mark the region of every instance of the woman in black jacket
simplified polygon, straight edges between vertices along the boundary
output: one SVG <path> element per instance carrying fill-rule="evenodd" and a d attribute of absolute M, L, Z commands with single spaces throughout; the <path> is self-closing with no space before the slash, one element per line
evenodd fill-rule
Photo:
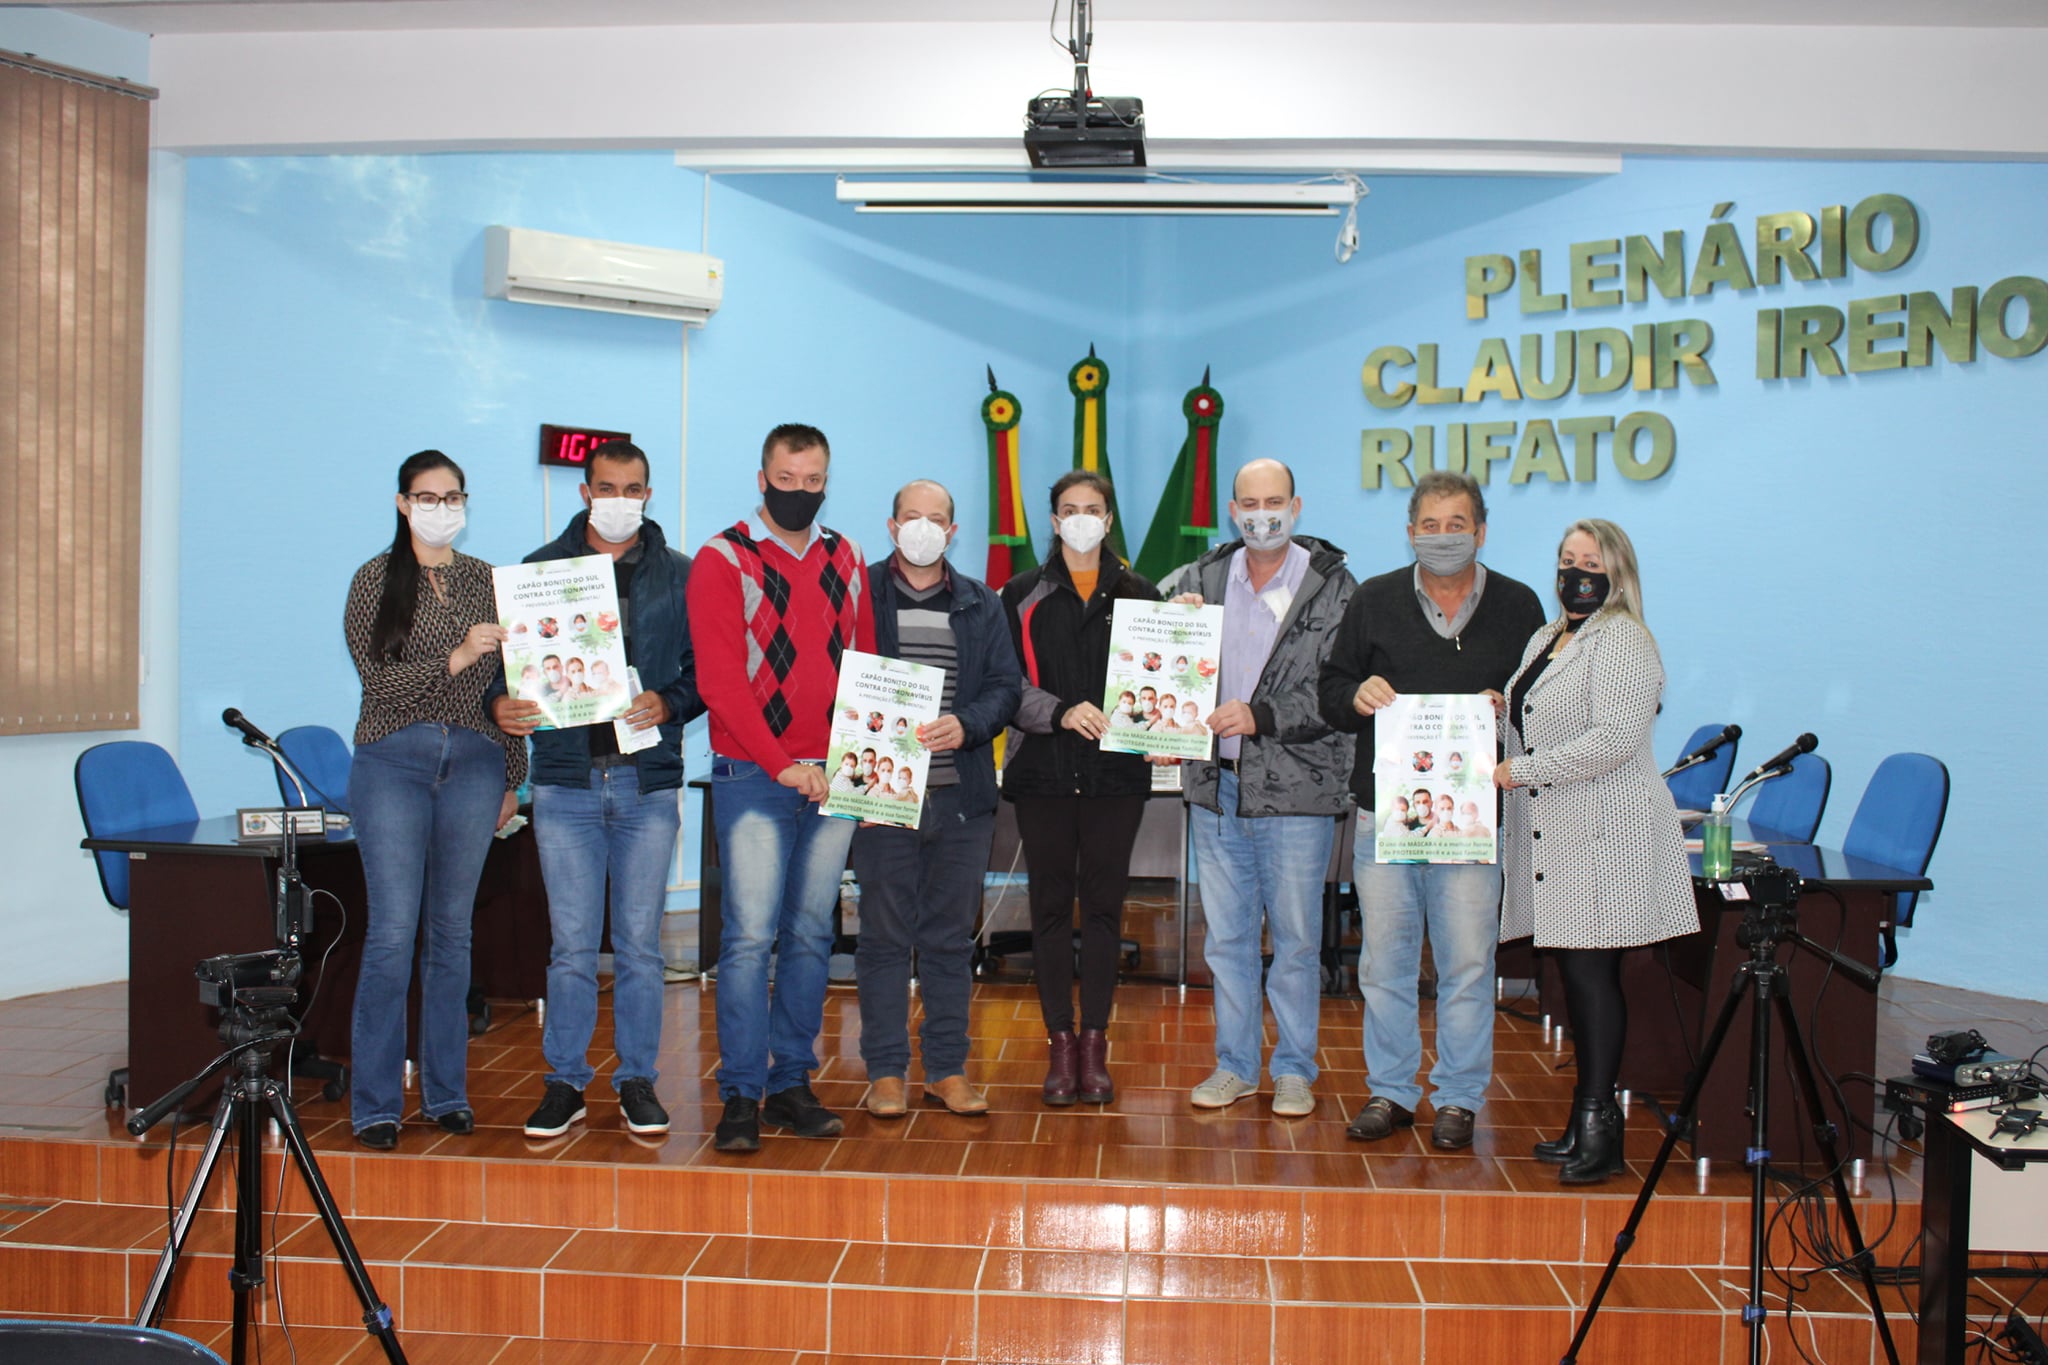
<path fill-rule="evenodd" d="M 1116 599 L 1161 600 L 1157 588 L 1101 547 L 1113 517 L 1113 490 L 1107 478 L 1077 469 L 1061 477 L 1050 490 L 1057 549 L 1045 565 L 1010 579 L 1001 590 L 1024 673 L 1023 698 L 1014 724 L 1025 736 L 1005 766 L 1004 795 L 1015 803 L 1018 831 L 1028 866 L 1035 977 L 1051 1051 L 1042 1097 L 1050 1105 L 1111 1102 L 1115 1090 L 1106 1067 L 1106 1030 L 1112 1006 L 1131 853 L 1150 787 L 1150 768 L 1142 756 L 1101 751 L 1097 743 L 1110 724 L 1099 704 L 1107 673 L 1112 605 Z M 1074 906 L 1078 891 L 1081 910 L 1081 1031 L 1076 1037 L 1072 999 Z"/>

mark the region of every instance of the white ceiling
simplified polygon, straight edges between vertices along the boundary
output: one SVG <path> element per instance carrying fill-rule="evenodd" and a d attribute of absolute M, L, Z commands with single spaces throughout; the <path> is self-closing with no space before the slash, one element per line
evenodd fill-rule
<path fill-rule="evenodd" d="M 364 30 L 531 29 L 748 23 L 1013 22 L 1048 16 L 1050 0 L 748 0 L 737 6 L 730 0 L 93 0 L 51 7 L 128 29 L 161 34 Z M 1722 0 L 1709 8 L 1691 0 L 1438 0 L 1422 15 L 1412 0 L 1101 0 L 1095 13 L 1098 42 L 1110 39 L 1118 20 L 1189 22 L 1364 22 L 1368 23 L 1792 25 L 1822 27 L 2048 27 L 2048 5 L 2035 0 L 1862 0 Z"/>

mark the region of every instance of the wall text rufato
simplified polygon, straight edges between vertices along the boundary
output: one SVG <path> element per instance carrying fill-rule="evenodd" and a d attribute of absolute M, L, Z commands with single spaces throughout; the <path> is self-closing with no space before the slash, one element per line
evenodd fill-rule
<path fill-rule="evenodd" d="M 1364 396 L 1375 409 L 1442 408 L 1464 420 L 1362 431 L 1363 488 L 1411 488 L 1416 474 L 1439 468 L 1464 471 L 1486 484 L 1496 463 L 1506 464 L 1509 483 L 1594 481 L 1604 463 L 1629 480 L 1659 479 L 1674 466 L 1678 444 L 1676 425 L 1663 410 L 1639 410 L 1616 416 L 1510 417 L 1524 403 L 1715 386 L 1715 329 L 1704 316 L 1676 316 L 1618 326 L 1582 326 L 1482 337 L 1465 362 L 1431 342 L 1379 345 L 1364 359 Z M 1876 193 L 1855 204 L 1762 214 L 1748 224 L 1729 220 L 1734 203 L 1717 204 L 1694 250 L 1684 230 L 1571 243 L 1560 271 L 1538 248 L 1464 258 L 1464 312 L 1469 320 L 1489 321 L 1510 296 L 1523 319 L 1646 305 L 1670 314 L 1715 296 L 1887 274 L 1912 261 L 1922 238 L 1918 207 L 1901 195 Z M 1814 376 L 1836 379 L 1978 359 L 1979 349 L 2003 360 L 2030 357 L 2048 345 L 2048 282 L 2016 274 L 1988 285 L 1868 296 L 1847 303 L 1760 307 L 1754 316 L 1754 377 L 1768 387 Z"/>

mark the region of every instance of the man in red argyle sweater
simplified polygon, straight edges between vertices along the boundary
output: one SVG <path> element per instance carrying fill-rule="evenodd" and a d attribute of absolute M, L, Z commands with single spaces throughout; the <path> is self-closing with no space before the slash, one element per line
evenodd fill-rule
<path fill-rule="evenodd" d="M 725 1112 L 713 1136 L 716 1150 L 758 1151 L 761 1120 L 808 1138 L 838 1135 L 843 1122 L 820 1104 L 808 1085 L 819 1034 L 841 874 L 845 867 L 855 822 L 819 814 L 829 788 L 824 766 L 841 656 L 847 649 L 875 650 L 860 547 L 815 521 L 825 496 L 830 454 L 825 435 L 814 427 L 786 423 L 768 433 L 757 483 L 763 500 L 751 516 L 713 537 L 696 560 L 686 593 L 702 698 L 709 710 L 715 821 L 724 890 L 716 1004 L 721 1060 L 717 1075 Z M 778 956 L 772 1001 L 767 974 L 771 950 Z"/>

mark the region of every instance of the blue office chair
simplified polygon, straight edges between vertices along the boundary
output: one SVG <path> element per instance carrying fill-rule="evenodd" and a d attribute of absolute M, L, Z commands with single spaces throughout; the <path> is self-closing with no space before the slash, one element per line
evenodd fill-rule
<path fill-rule="evenodd" d="M 1667 784 L 1679 809 L 1704 810 L 1710 809 L 1713 796 L 1725 790 L 1733 769 L 1738 741 L 1730 741 L 1707 760 L 1667 779 Z M 1696 729 L 1682 748 L 1680 758 L 1713 739 L 1726 727 L 1722 724 L 1709 724 Z"/>
<path fill-rule="evenodd" d="M 197 806 L 174 758 L 158 744 L 140 741 L 115 741 L 94 746 L 80 755 L 74 766 L 74 784 L 82 818 L 88 837 L 105 837 L 199 821 Z M 104 896 L 111 906 L 124 912 L 129 909 L 129 861 L 126 853 L 97 851 L 93 855 Z M 128 1083 L 127 1067 L 111 1071 L 104 1096 L 109 1107 L 122 1103 Z"/>
<path fill-rule="evenodd" d="M 1811 843 L 1821 821 L 1831 788 L 1831 768 L 1827 760 L 1814 753 L 1798 754 L 1786 775 L 1766 782 L 1754 789 L 1747 821 L 1756 838 L 1765 842 L 1788 843 Z"/>
<path fill-rule="evenodd" d="M 1916 875 L 1924 875 L 1943 826 L 1950 790 L 1950 778 L 1944 763 L 1920 753 L 1900 753 L 1884 758 L 1872 776 L 1859 803 L 1842 846 L 1842 852 Z M 1880 966 L 1889 969 L 1898 959 L 1894 929 L 1911 924 L 1918 892 L 1897 892 L 1893 912 L 1882 928 L 1883 949 Z"/>
<path fill-rule="evenodd" d="M 0 1356 L 14 1365 L 224 1365 L 220 1356 L 196 1342 L 163 1330 L 115 1323 L 80 1323 L 59 1321 L 0 1319 Z"/>
<path fill-rule="evenodd" d="M 89 837 L 105 837 L 199 821 L 196 803 L 173 757 L 158 744 L 139 741 L 115 741 L 94 746 L 80 755 L 74 767 L 75 788 L 83 822 Z M 94 856 L 104 895 L 114 908 L 128 910 L 129 872 L 126 854 L 97 851 Z"/>
<path fill-rule="evenodd" d="M 348 745 L 337 732 L 327 726 L 307 725 L 288 729 L 277 735 L 277 743 L 287 759 L 307 784 L 306 804 L 322 806 L 329 811 L 349 815 L 348 787 L 352 758 Z M 281 796 L 289 804 L 298 805 L 299 794 L 281 770 L 276 770 L 276 776 Z"/>

